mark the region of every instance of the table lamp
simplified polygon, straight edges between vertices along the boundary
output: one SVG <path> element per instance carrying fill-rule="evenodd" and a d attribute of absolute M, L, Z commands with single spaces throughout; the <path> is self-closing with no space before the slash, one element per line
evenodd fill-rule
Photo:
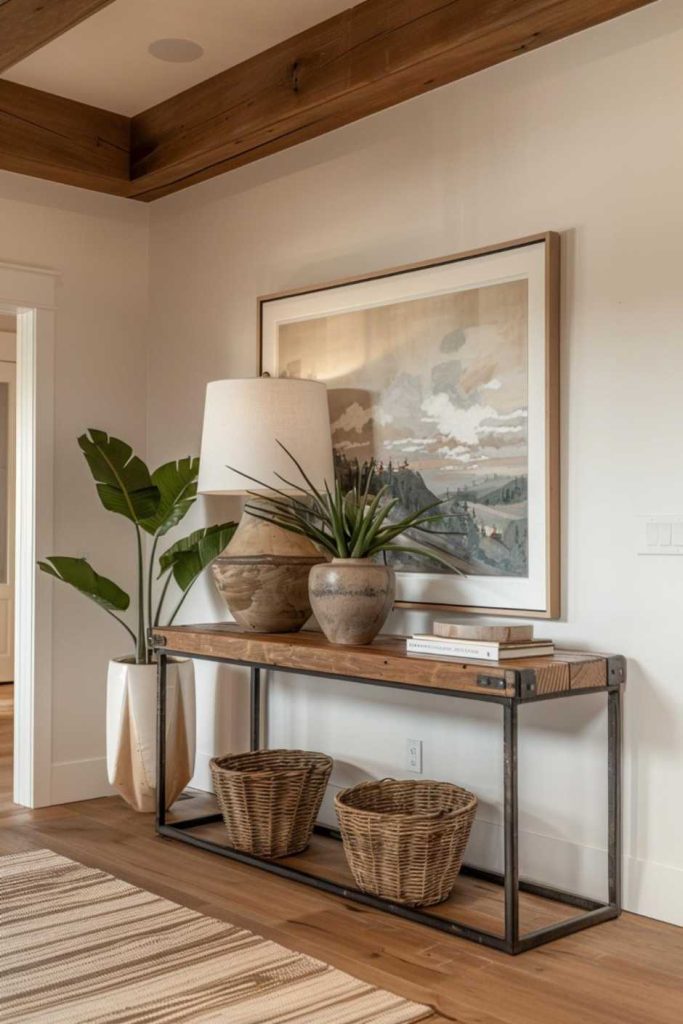
<path fill-rule="evenodd" d="M 207 385 L 202 437 L 198 493 L 212 495 L 268 494 L 267 488 L 244 477 L 240 472 L 290 495 L 304 492 L 308 487 L 279 443 L 295 456 L 317 489 L 334 480 L 331 436 L 326 386 L 319 381 L 267 377 L 214 381 Z M 218 589 L 237 623 L 253 632 L 288 632 L 300 629 L 311 614 L 308 592 L 309 568 L 326 560 L 325 555 L 308 539 L 244 512 L 238 528 L 225 551 L 214 562 L 211 569 Z M 279 473 L 292 483 L 285 484 L 275 473 Z"/>

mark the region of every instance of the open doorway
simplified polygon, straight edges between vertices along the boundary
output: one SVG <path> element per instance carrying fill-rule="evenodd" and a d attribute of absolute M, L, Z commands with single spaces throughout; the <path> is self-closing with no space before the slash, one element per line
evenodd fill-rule
<path fill-rule="evenodd" d="M 0 785 L 14 781 L 8 802 L 36 808 L 51 803 L 52 794 L 52 590 L 37 579 L 36 564 L 38 553 L 53 549 L 54 377 L 55 302 L 58 273 L 50 269 L 0 261 L 0 332 L 15 336 L 15 364 L 11 363 L 12 341 L 6 351 L 10 358 L 1 362 L 10 364 L 4 390 L 7 401 L 6 451 L 8 480 L 13 479 L 16 493 L 14 502 L 3 482 L 0 497 L 7 530 L 0 539 L 6 551 L 7 582 L 14 581 L 6 617 L 6 634 L 0 630 L 0 647 L 5 651 L 13 680 L 12 702 L 5 697 L 11 684 L 0 684 L 0 738 Z M 14 416 L 9 416 L 12 404 L 17 408 Z M 9 756 L 13 736 L 14 757 Z M 14 532 L 14 544 L 7 532 Z M 16 388 L 12 380 L 16 371 Z"/>
<path fill-rule="evenodd" d="M 14 677 L 14 542 L 16 401 L 16 316 L 0 314 L 0 806 L 11 801 L 13 789 Z"/>

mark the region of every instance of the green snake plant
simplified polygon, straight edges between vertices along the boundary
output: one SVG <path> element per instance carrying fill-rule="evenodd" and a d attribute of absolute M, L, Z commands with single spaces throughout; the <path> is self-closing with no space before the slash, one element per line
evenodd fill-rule
<path fill-rule="evenodd" d="M 268 490 L 267 494 L 248 492 L 259 503 L 248 502 L 244 509 L 253 516 L 272 523 L 286 530 L 307 537 L 333 558 L 354 559 L 370 558 L 388 552 L 412 553 L 441 562 L 454 572 L 462 574 L 445 551 L 441 554 L 413 542 L 399 540 L 407 530 L 424 531 L 429 524 L 441 521 L 445 517 L 433 511 L 444 502 L 438 501 L 418 509 L 395 521 L 391 518 L 400 503 L 398 498 L 389 497 L 389 488 L 385 484 L 372 493 L 376 475 L 374 460 L 362 467 L 358 464 L 354 484 L 346 491 L 337 479 L 332 490 L 326 481 L 322 489 L 316 488 L 298 460 L 278 441 L 279 445 L 293 464 L 306 487 L 275 474 L 286 486 L 302 493 L 299 498 L 237 470 L 239 474 Z"/>
<path fill-rule="evenodd" d="M 134 605 L 136 626 L 132 628 L 121 616 L 131 605 L 130 596 L 112 580 L 97 573 L 84 557 L 51 555 L 38 563 L 40 570 L 68 584 L 93 601 L 118 622 L 127 633 L 134 646 L 136 663 L 149 665 L 152 656 L 147 643 L 148 629 L 163 623 L 172 624 L 197 577 L 224 549 L 236 529 L 236 523 L 229 522 L 202 528 L 177 541 L 165 549 L 158 559 L 157 579 L 163 582 L 155 605 L 153 585 L 159 545 L 163 537 L 184 518 L 196 500 L 199 459 L 193 456 L 164 464 L 151 473 L 128 444 L 97 429 L 90 429 L 77 440 L 94 479 L 100 501 L 106 510 L 125 517 L 132 524 L 137 563 L 137 585 Z M 172 580 L 177 588 L 176 600 L 170 614 L 163 614 Z"/>

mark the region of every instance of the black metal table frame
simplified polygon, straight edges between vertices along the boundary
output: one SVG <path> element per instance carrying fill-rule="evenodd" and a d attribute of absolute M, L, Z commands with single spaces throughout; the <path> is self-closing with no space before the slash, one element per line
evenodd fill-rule
<path fill-rule="evenodd" d="M 166 681 L 168 657 L 179 656 L 250 668 L 251 707 L 250 750 L 260 748 L 262 708 L 262 669 L 416 691 L 417 687 L 407 684 L 295 669 L 191 653 L 166 646 L 163 638 L 154 638 L 158 664 L 156 832 L 162 835 L 300 883 L 514 955 L 619 916 L 621 909 L 621 778 L 622 753 L 621 686 L 617 684 L 538 695 L 525 685 L 524 671 L 516 671 L 518 696 L 419 687 L 419 692 L 499 704 L 503 709 L 504 781 L 503 813 L 504 870 L 502 874 L 464 864 L 461 872 L 504 886 L 504 936 L 480 930 L 419 909 L 401 905 L 311 874 L 277 861 L 268 861 L 191 834 L 191 828 L 223 820 L 219 813 L 168 823 L 166 807 Z M 551 699 L 566 699 L 599 692 L 607 696 L 608 854 L 608 899 L 606 903 L 519 877 L 518 776 L 518 713 L 520 705 Z M 583 912 L 560 922 L 520 935 L 519 920 L 519 891 L 575 907 Z M 617 657 L 608 661 L 608 679 L 624 680 L 623 658 Z M 339 838 L 337 830 L 316 825 L 316 831 Z"/>

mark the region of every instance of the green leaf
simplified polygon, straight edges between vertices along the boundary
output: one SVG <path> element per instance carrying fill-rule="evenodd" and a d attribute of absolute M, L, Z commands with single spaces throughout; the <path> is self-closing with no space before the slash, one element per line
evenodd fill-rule
<path fill-rule="evenodd" d="M 246 504 L 245 511 L 255 518 L 277 525 L 288 531 L 308 537 L 308 539 L 330 551 L 333 555 L 337 555 L 337 547 L 333 537 L 323 529 L 319 529 L 308 520 L 303 520 L 297 516 L 287 516 L 267 508 Z"/>
<path fill-rule="evenodd" d="M 380 530 L 383 522 L 397 504 L 398 499 L 391 499 L 381 506 L 381 502 L 388 490 L 385 484 L 377 493 L 369 504 L 367 514 L 364 519 L 363 526 L 354 546 L 352 557 L 362 557 L 366 554 Z"/>
<path fill-rule="evenodd" d="M 159 558 L 160 576 L 171 569 L 175 581 L 183 593 L 187 591 L 205 567 L 209 565 L 227 546 L 237 527 L 236 522 L 229 522 L 197 530 L 174 544 Z"/>
<path fill-rule="evenodd" d="M 38 566 L 44 572 L 70 585 L 108 611 L 125 611 L 129 607 L 130 597 L 111 580 L 96 573 L 85 559 L 65 556 L 50 556 L 44 561 L 39 561 Z"/>
<path fill-rule="evenodd" d="M 161 498 L 159 488 L 153 483 L 148 470 L 144 463 L 134 455 L 130 446 L 117 438 L 111 437 L 101 430 L 90 428 L 87 434 L 82 435 L 78 441 L 97 485 L 98 496 L 107 510 L 124 516 L 137 524 L 156 515 Z"/>
<path fill-rule="evenodd" d="M 373 545 L 380 543 L 384 545 L 404 533 L 409 529 L 420 527 L 423 523 L 443 520 L 443 516 L 431 516 L 424 514 L 431 509 L 442 503 L 442 500 L 427 506 L 424 508 L 410 514 L 400 521 L 383 526 L 373 537 Z"/>
<path fill-rule="evenodd" d="M 335 480 L 335 497 L 332 494 L 326 480 L 324 483 L 327 507 L 329 514 L 333 533 L 337 547 L 337 551 L 338 557 L 345 558 L 349 557 L 344 533 L 342 511 L 340 506 L 336 504 L 335 500 L 339 487 L 339 482 Z"/>
<path fill-rule="evenodd" d="M 152 484 L 156 486 L 160 495 L 159 505 L 154 515 L 141 521 L 140 525 L 149 534 L 162 536 L 181 521 L 194 503 L 197 492 L 197 481 L 199 470 L 199 459 L 195 457 L 188 457 L 178 461 L 166 463 L 155 470 L 151 477 Z"/>
<path fill-rule="evenodd" d="M 399 543 L 386 543 L 371 553 L 376 554 L 392 551 L 398 553 L 408 553 L 432 559 L 440 563 L 449 569 L 455 574 L 464 576 L 468 574 L 458 564 L 459 560 L 452 556 L 447 552 L 440 553 L 433 549 L 429 549 L 416 545 L 410 544 L 406 545 Z"/>
<path fill-rule="evenodd" d="M 325 507 L 312 491 L 307 491 L 303 492 L 309 503 L 306 507 L 313 509 L 317 509 L 319 513 L 326 514 Z M 301 487 L 278 472 L 274 471 L 273 475 L 283 483 L 292 488 L 294 493 L 286 496 L 293 502 L 299 504 L 306 504 L 298 501 L 293 494 L 301 491 L 296 489 Z M 280 494 L 285 494 L 285 492 L 279 491 L 274 492 Z"/>
<path fill-rule="evenodd" d="M 323 495 L 314 485 L 300 463 L 292 453 L 287 449 L 283 443 L 276 439 L 276 442 L 292 462 L 299 472 L 309 489 L 309 490 L 321 504 L 324 504 Z"/>

